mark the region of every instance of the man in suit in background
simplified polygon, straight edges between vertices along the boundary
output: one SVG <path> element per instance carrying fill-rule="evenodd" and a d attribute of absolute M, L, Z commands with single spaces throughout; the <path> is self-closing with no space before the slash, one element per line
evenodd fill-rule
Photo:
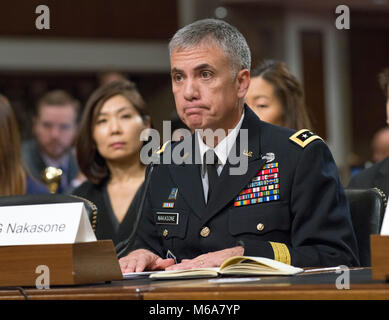
<path fill-rule="evenodd" d="M 77 131 L 77 126 L 79 111 L 79 102 L 66 92 L 62 90 L 55 90 L 47 93 L 39 99 L 36 108 L 36 112 L 33 121 L 33 131 L 35 138 L 23 143 L 22 148 L 22 156 L 24 164 L 29 173 L 38 180 L 42 180 L 42 173 L 48 167 L 54 167 L 62 170 L 61 182 L 56 193 L 64 193 L 72 187 L 72 181 L 77 177 L 79 170 L 75 157 L 72 151 L 73 144 Z"/>
<path fill-rule="evenodd" d="M 236 28 L 221 20 L 205 19 L 193 23 L 179 30 L 169 43 L 172 85 L 178 115 L 194 133 L 190 138 L 191 153 L 186 158 L 188 163 L 164 163 L 154 166 L 134 246 L 130 254 L 119 260 L 122 272 L 128 272 L 158 269 L 175 270 L 202 267 L 218 267 L 227 258 L 240 255 L 261 256 L 298 266 L 358 265 L 359 261 L 356 241 L 348 206 L 331 153 L 323 140 L 308 130 L 296 131 L 262 122 L 243 102 L 250 83 L 250 51 L 244 38 Z M 182 141 L 167 145 L 161 150 L 162 156 L 172 154 L 186 142 L 187 137 Z M 236 175 L 232 153 L 239 158 L 241 163 L 246 163 L 245 170 Z M 223 132 L 226 136 L 207 140 L 206 130 Z"/>
<path fill-rule="evenodd" d="M 389 157 L 386 157 L 385 159 L 362 171 L 352 177 L 350 182 L 347 188 L 363 189 L 376 187 L 380 189 L 388 196 L 389 194 Z M 385 68 L 379 75 L 379 82 L 384 94 L 386 98 L 386 111 L 387 117 L 386 121 L 389 126 L 389 68 Z"/>
<path fill-rule="evenodd" d="M 372 155 L 372 160 L 374 164 L 383 160 L 387 157 L 389 156 L 389 125 L 378 130 L 374 135 L 371 143 Z"/>

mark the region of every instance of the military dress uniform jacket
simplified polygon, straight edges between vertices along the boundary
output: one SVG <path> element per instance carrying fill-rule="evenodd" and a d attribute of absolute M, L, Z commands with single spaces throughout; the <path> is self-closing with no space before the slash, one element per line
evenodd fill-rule
<path fill-rule="evenodd" d="M 326 144 L 318 137 L 306 130 L 299 134 L 292 130 L 275 126 L 262 121 L 245 105 L 245 114 L 241 129 L 248 129 L 248 150 L 243 150 L 242 155 L 248 157 L 248 171 L 243 175 L 229 175 L 229 162 L 225 165 L 207 205 L 205 204 L 199 164 L 159 164 L 154 166 L 146 196 L 145 205 L 138 229 L 137 236 L 133 249 L 145 248 L 152 251 L 162 257 L 176 257 L 178 262 L 182 259 L 191 259 L 205 253 L 243 245 L 245 255 L 267 257 L 297 266 L 330 266 L 341 265 L 354 266 L 359 265 L 357 244 L 344 191 L 338 177 L 337 168 Z M 179 143 L 165 148 L 164 153 L 178 147 Z M 239 135 L 235 143 L 239 144 Z"/>

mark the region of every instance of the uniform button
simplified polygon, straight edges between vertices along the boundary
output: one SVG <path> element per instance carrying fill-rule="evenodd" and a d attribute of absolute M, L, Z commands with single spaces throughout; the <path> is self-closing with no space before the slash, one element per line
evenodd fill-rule
<path fill-rule="evenodd" d="M 260 223 L 257 224 L 257 229 L 258 231 L 262 231 L 264 228 L 264 224 Z"/>
<path fill-rule="evenodd" d="M 164 229 L 163 234 L 163 235 L 165 238 L 168 234 L 168 230 L 166 229 Z"/>
<path fill-rule="evenodd" d="M 210 231 L 209 227 L 203 227 L 201 230 L 200 235 L 205 238 L 206 237 L 208 237 L 210 233 Z"/>

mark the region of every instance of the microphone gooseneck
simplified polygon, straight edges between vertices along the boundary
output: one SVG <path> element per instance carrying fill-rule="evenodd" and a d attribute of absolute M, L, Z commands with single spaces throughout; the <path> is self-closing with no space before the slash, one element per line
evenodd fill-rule
<path fill-rule="evenodd" d="M 149 184 L 150 184 L 151 176 L 152 172 L 154 168 L 154 164 L 152 161 L 150 164 L 150 169 L 146 177 L 143 193 L 142 192 L 139 208 L 136 217 L 134 225 L 131 233 L 129 237 L 125 240 L 116 245 L 115 249 L 117 253 L 118 258 L 122 258 L 121 257 L 125 251 L 128 249 L 134 238 L 136 234 L 138 226 L 143 209 L 147 192 Z"/>

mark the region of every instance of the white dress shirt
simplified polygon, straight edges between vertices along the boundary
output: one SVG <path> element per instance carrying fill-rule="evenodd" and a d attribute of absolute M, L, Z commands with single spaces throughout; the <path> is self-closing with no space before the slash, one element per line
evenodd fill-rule
<path fill-rule="evenodd" d="M 228 135 L 222 140 L 218 144 L 213 150 L 218 158 L 219 162 L 216 169 L 219 177 L 226 163 L 231 149 L 235 142 L 243 121 L 244 117 L 244 111 L 240 120 L 233 130 L 228 130 Z M 199 132 L 196 129 L 196 134 L 198 142 L 200 155 L 200 159 L 202 167 L 201 174 L 204 195 L 205 203 L 207 203 L 207 197 L 209 188 L 208 175 L 207 171 L 205 169 L 206 164 L 203 163 L 205 153 L 212 148 L 205 144 Z"/>

